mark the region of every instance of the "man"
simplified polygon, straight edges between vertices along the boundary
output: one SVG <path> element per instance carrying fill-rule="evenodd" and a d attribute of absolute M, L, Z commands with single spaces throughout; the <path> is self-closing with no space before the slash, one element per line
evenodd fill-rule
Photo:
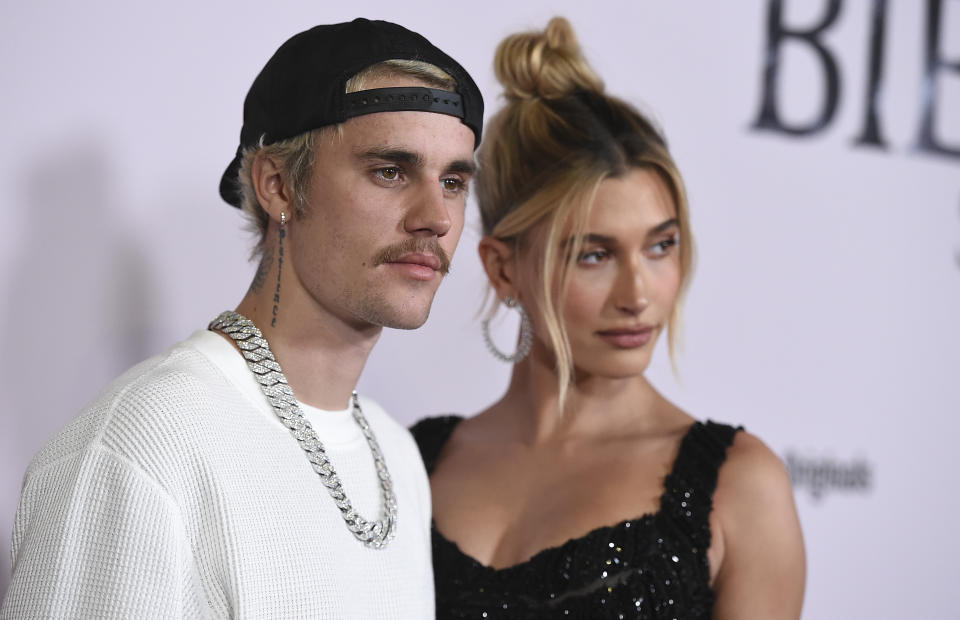
<path fill-rule="evenodd" d="M 228 203 L 243 208 L 259 231 L 260 268 L 236 312 L 223 313 L 205 330 L 127 372 L 35 457 L 26 474 L 13 535 L 14 571 L 1 617 L 424 618 L 433 616 L 429 486 L 412 437 L 373 403 L 350 394 L 383 327 L 416 328 L 423 323 L 462 230 L 466 194 L 482 120 L 482 100 L 476 85 L 460 65 L 415 33 L 385 22 L 357 21 L 310 29 L 286 41 L 261 71 L 246 97 L 240 148 L 221 180 L 220 193 Z"/>

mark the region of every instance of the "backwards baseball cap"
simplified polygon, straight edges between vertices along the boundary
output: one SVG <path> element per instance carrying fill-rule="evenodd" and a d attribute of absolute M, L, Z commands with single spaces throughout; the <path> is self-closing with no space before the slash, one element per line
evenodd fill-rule
<path fill-rule="evenodd" d="M 254 81 L 244 101 L 243 121 L 237 153 L 222 176 L 219 188 L 220 195 L 229 204 L 240 208 L 241 198 L 238 176 L 243 151 L 247 148 L 278 142 L 321 127 L 338 124 L 358 115 L 389 111 L 425 111 L 456 116 L 475 133 L 475 149 L 481 138 L 483 103 L 481 93 L 470 76 L 462 66 L 422 36 L 393 23 L 359 18 L 351 22 L 317 26 L 292 37 L 275 52 Z M 384 88 L 345 93 L 346 81 L 369 66 L 391 59 L 420 61 L 434 65 L 446 72 L 457 82 L 457 92 L 417 87 Z"/>

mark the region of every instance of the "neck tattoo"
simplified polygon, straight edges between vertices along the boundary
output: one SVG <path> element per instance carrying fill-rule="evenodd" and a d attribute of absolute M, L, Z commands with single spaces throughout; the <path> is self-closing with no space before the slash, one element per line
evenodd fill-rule
<path fill-rule="evenodd" d="M 322 443 L 308 420 L 304 418 L 301 408 L 265 338 L 253 322 L 236 312 L 226 310 L 209 324 L 208 329 L 222 332 L 234 340 L 275 413 L 296 439 L 338 508 L 349 531 L 368 548 L 382 549 L 394 538 L 397 526 L 397 502 L 383 455 L 372 430 L 363 413 L 356 392 L 352 395 L 352 416 L 364 434 L 373 458 L 381 491 L 381 508 L 379 520 L 368 520 L 357 514 L 346 494 Z"/>

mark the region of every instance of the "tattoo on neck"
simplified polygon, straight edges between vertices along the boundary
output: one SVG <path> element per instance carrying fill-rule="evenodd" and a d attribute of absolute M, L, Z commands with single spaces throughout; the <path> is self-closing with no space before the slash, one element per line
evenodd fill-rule
<path fill-rule="evenodd" d="M 276 288 L 273 300 L 271 327 L 275 327 L 277 323 L 280 298 L 281 279 L 284 257 L 283 240 L 285 236 L 285 229 L 281 226 L 279 233 L 277 271 L 277 281 Z"/>
<path fill-rule="evenodd" d="M 264 250 L 259 264 L 252 280 L 250 287 L 250 292 L 258 292 L 263 288 L 268 274 L 272 266 L 274 258 L 272 246 L 268 246 Z"/>

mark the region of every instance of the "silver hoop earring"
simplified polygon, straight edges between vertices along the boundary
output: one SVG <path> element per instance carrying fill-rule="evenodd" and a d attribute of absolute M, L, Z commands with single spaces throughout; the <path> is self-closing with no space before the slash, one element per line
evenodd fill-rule
<path fill-rule="evenodd" d="M 483 337 L 488 348 L 495 357 L 507 363 L 517 363 L 523 360 L 530 352 L 533 342 L 533 327 L 529 316 L 522 304 L 513 298 L 508 296 L 504 300 L 505 305 L 510 308 L 515 308 L 520 316 L 520 341 L 515 352 L 511 355 L 504 353 L 497 348 L 492 339 L 489 327 L 490 319 L 483 319 L 482 324 Z"/>

